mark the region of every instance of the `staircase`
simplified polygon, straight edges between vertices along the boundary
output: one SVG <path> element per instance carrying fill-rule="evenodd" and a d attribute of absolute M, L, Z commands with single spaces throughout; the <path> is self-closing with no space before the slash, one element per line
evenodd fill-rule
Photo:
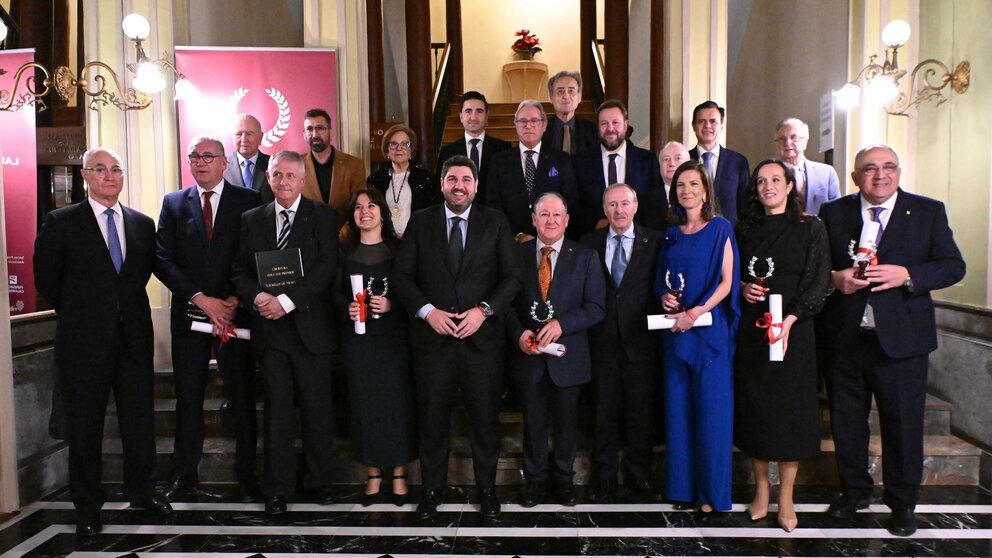
<path fill-rule="evenodd" d="M 488 111 L 488 124 L 486 130 L 487 134 L 510 142 L 516 145 L 517 139 L 514 121 L 514 115 L 519 103 L 490 103 Z M 460 105 L 459 100 L 455 99 L 451 103 L 441 140 L 441 145 L 446 145 L 464 137 L 464 130 L 459 120 Z M 576 111 L 578 117 L 591 121 L 595 121 L 595 108 L 591 101 L 583 100 L 579 105 Z M 550 119 L 554 116 L 554 110 L 551 104 L 546 102 L 543 106 Z"/>

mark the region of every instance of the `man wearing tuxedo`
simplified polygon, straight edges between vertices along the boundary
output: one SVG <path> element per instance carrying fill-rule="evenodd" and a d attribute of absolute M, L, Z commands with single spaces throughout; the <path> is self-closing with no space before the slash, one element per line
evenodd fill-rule
<path fill-rule="evenodd" d="M 706 101 L 695 107 L 693 113 L 692 126 L 697 139 L 697 146 L 690 151 L 692 160 L 701 161 L 710 173 L 719 206 L 720 213 L 734 225 L 740 217 L 739 212 L 744 205 L 744 198 L 749 185 L 750 174 L 748 162 L 744 156 L 719 144 L 719 136 L 725 125 L 725 109 L 713 101 Z"/>
<path fill-rule="evenodd" d="M 602 196 L 607 186 L 618 183 L 625 183 L 636 191 L 642 207 L 637 216 L 637 223 L 660 230 L 664 228 L 668 205 L 663 195 L 664 191 L 657 159 L 650 151 L 637 147 L 627 140 L 628 120 L 626 107 L 619 100 L 607 100 L 597 109 L 597 118 L 599 143 L 593 148 L 582 152 L 572 157 L 579 189 L 579 206 L 575 212 L 580 219 L 576 226 L 582 233 L 607 227 L 608 221 L 603 211 Z"/>
<path fill-rule="evenodd" d="M 548 80 L 548 91 L 555 113 L 543 134 L 542 143 L 551 148 L 572 155 L 593 148 L 596 144 L 596 125 L 575 115 L 582 98 L 583 83 L 580 72 L 560 71 Z"/>
<path fill-rule="evenodd" d="M 590 330 L 595 406 L 595 441 L 593 455 L 593 486 L 589 492 L 589 500 L 599 503 L 610 503 L 617 494 L 617 476 L 620 471 L 620 446 L 624 440 L 624 483 L 628 492 L 648 501 L 660 501 L 660 494 L 650 483 L 655 425 L 657 413 L 662 339 L 659 331 L 648 330 L 645 323 L 648 315 L 662 313 L 659 301 L 652 291 L 661 239 L 660 231 L 635 224 L 639 197 L 634 189 L 624 183 L 608 186 L 602 197 L 603 208 L 610 226 L 587 233 L 582 239 L 582 243 L 597 251 L 599 264 L 606 279 L 605 319 Z"/>
<path fill-rule="evenodd" d="M 774 140 L 780 159 L 791 166 L 796 178 L 796 189 L 806 214 L 816 215 L 823 203 L 840 197 L 840 192 L 838 175 L 832 166 L 809 160 L 804 155 L 809 139 L 809 129 L 807 124 L 797 118 L 786 118 L 777 125 Z"/>
<path fill-rule="evenodd" d="M 347 211 L 351 198 L 357 190 L 366 187 L 366 175 L 364 163 L 360 159 L 340 151 L 331 144 L 333 130 L 330 116 L 324 109 L 316 108 L 307 110 L 304 121 L 304 136 L 311 150 L 302 156 L 306 174 L 303 192 L 303 196 L 308 199 L 325 203 L 335 209 L 337 222 L 340 226 L 347 221 Z"/>
<path fill-rule="evenodd" d="M 440 149 L 437 165 L 438 170 L 451 157 L 455 155 L 467 156 L 476 164 L 479 174 L 479 186 L 477 196 L 482 200 L 486 200 L 487 173 L 489 169 L 489 163 L 493 154 L 513 148 L 510 143 L 486 133 L 486 127 L 488 123 L 488 110 L 489 106 L 484 95 L 476 91 L 469 91 L 462 94 L 459 119 L 464 129 L 464 138 L 444 146 Z"/>
<path fill-rule="evenodd" d="M 560 192 L 569 204 L 575 205 L 577 201 L 576 183 L 572 165 L 566 153 L 544 146 L 541 138 L 547 124 L 547 118 L 540 103 L 535 100 L 524 100 L 518 105 L 514 120 L 519 143 L 517 149 L 507 150 L 494 155 L 490 169 L 486 205 L 501 210 L 508 218 L 517 243 L 533 240 L 535 231 L 531 218 L 533 200 L 545 192 Z"/>
<path fill-rule="evenodd" d="M 868 506 L 874 483 L 868 470 L 869 414 L 873 397 L 877 405 L 882 435 L 884 502 L 892 511 L 887 527 L 896 536 L 910 536 L 916 529 L 915 508 L 923 473 L 924 412 L 927 389 L 928 354 L 937 348 L 936 321 L 931 291 L 952 286 L 965 276 L 965 263 L 955 243 L 942 202 L 904 191 L 899 187 L 901 172 L 897 154 L 887 145 L 872 145 L 857 152 L 852 179 L 861 191 L 824 204 L 819 212 L 829 237 L 834 290 L 820 316 L 819 332 L 830 361 L 826 375 L 838 472 L 844 490 L 827 511 L 830 516 L 847 519 Z M 876 265 L 868 266 L 865 279 L 858 279 L 848 251 L 850 242 L 860 238 L 864 222 L 878 222 Z"/>
<path fill-rule="evenodd" d="M 262 487 L 266 499 L 265 512 L 271 515 L 285 514 L 287 500 L 296 489 L 297 455 L 295 447 L 294 400 L 299 408 L 305 469 L 303 484 L 320 504 L 332 504 L 333 416 L 331 406 L 331 353 L 338 346 L 339 330 L 332 306 L 332 284 L 338 273 L 338 228 L 333 210 L 326 205 L 303 197 L 305 169 L 301 156 L 292 151 L 281 151 L 271 157 L 267 175 L 276 201 L 248 211 L 242 215 L 238 254 L 232 266 L 233 281 L 241 302 L 252 312 L 252 345 L 260 367 L 265 390 L 264 417 L 264 451 L 265 469 Z M 303 274 L 294 284 L 279 288 L 265 288 L 260 283 L 256 261 L 256 253 L 279 250 L 298 251 Z"/>
<path fill-rule="evenodd" d="M 227 163 L 222 142 L 208 136 L 196 136 L 186 149 L 190 173 L 196 182 L 193 186 L 165 195 L 160 215 L 157 237 L 156 275 L 172 293 L 171 314 L 172 358 L 177 402 L 173 478 L 162 494 L 166 499 L 173 500 L 196 490 L 204 437 L 203 403 L 211 354 L 216 356 L 228 403 L 227 410 L 235 422 L 236 456 L 235 466 L 240 500 L 251 501 L 256 493 L 255 470 L 257 432 L 254 381 L 254 364 L 248 341 L 232 339 L 222 343 L 222 337 L 232 326 L 248 327 L 248 314 L 239 304 L 231 278 L 231 264 L 236 253 L 242 213 L 260 205 L 259 194 L 253 190 L 233 185 L 222 177 Z M 191 331 L 191 312 L 205 318 L 214 329 L 213 333 Z"/>
<path fill-rule="evenodd" d="M 495 489 L 499 444 L 498 402 L 500 397 L 505 349 L 504 316 L 520 286 L 520 266 L 507 217 L 494 209 L 474 203 L 478 180 L 476 168 L 469 158 L 455 155 L 442 165 L 441 187 L 445 202 L 414 213 L 397 252 L 393 270 L 396 292 L 404 307 L 414 315 L 408 331 L 414 351 L 413 359 L 419 414 L 420 446 L 424 496 L 416 511 L 424 519 L 436 515 L 447 479 L 451 414 L 456 404 L 462 401 L 468 417 L 477 495 L 483 516 L 489 520 L 499 515 L 500 505 Z"/>
<path fill-rule="evenodd" d="M 113 388 L 124 458 L 124 498 L 134 507 L 160 514 L 171 513 L 171 506 L 154 495 L 153 474 L 156 463 L 153 390 L 153 334 L 151 314 L 146 288 L 155 262 L 155 229 L 152 219 L 119 203 L 124 180 L 123 160 L 108 148 L 93 148 L 84 153 L 82 175 L 88 187 L 88 200 L 50 212 L 46 217 L 35 241 L 34 270 L 37 289 L 57 312 L 55 361 L 68 429 L 69 461 L 69 482 L 76 514 L 78 536 L 93 536 L 102 530 L 100 511 L 107 497 L 101 486 L 104 422 L 109 394 Z"/>
<path fill-rule="evenodd" d="M 268 184 L 265 173 L 268 165 L 269 155 L 258 151 L 262 140 L 262 132 L 260 123 L 257 118 L 249 114 L 243 113 L 236 117 L 232 135 L 235 150 L 227 158 L 227 165 L 224 171 L 223 178 L 229 184 L 254 190 L 260 194 L 263 203 L 267 203 L 273 200 L 272 191 Z"/>
<path fill-rule="evenodd" d="M 543 502 L 546 484 L 550 476 L 558 504 L 575 506 L 576 498 L 573 486 L 574 464 L 577 446 L 577 418 L 580 386 L 591 380 L 588 330 L 603 318 L 605 282 L 595 251 L 564 237 L 569 221 L 569 214 L 563 197 L 554 191 L 540 195 L 535 201 L 532 217 L 538 238 L 519 245 L 518 250 L 523 272 L 523 287 L 518 294 L 512 311 L 508 312 L 507 336 L 511 345 L 509 370 L 523 403 L 523 466 L 526 485 L 521 502 L 523 507 L 532 507 Z M 537 350 L 554 343 L 565 345 L 565 355 L 548 355 Z M 549 420 L 553 426 L 555 439 L 552 463 L 548 458 Z"/>

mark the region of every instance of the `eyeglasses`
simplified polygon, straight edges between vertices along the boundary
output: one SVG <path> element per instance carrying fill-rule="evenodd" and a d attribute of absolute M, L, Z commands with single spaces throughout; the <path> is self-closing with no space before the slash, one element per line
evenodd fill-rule
<path fill-rule="evenodd" d="M 515 119 L 515 123 L 524 127 L 531 126 L 538 126 L 544 119 L 534 118 L 532 119 Z"/>
<path fill-rule="evenodd" d="M 315 133 L 324 133 L 328 131 L 330 127 L 319 125 L 317 126 L 308 126 L 304 128 L 304 132 L 311 135 Z"/>
<path fill-rule="evenodd" d="M 215 158 L 221 157 L 222 156 L 210 153 L 199 154 L 194 152 L 188 155 L 189 163 L 196 165 L 200 163 L 201 161 L 206 164 L 209 164 L 213 162 Z"/>
<path fill-rule="evenodd" d="M 103 179 L 107 177 L 108 172 L 116 178 L 122 177 L 125 170 L 118 166 L 114 166 L 110 170 L 103 166 L 96 167 L 83 167 L 82 170 L 84 170 L 96 173 L 99 178 Z"/>
<path fill-rule="evenodd" d="M 403 150 L 411 149 L 412 145 L 412 141 L 405 141 L 399 142 L 391 141 L 387 143 L 388 149 L 398 150 L 402 149 Z"/>
<path fill-rule="evenodd" d="M 808 136 L 792 135 L 790 136 L 782 136 L 776 137 L 774 141 L 777 143 L 785 143 L 789 141 L 793 143 L 797 143 L 802 140 L 808 139 Z"/>
<path fill-rule="evenodd" d="M 881 171 L 884 171 L 887 175 L 895 172 L 899 169 L 899 165 L 892 163 L 887 163 L 880 167 L 872 164 L 866 165 L 859 170 L 866 175 L 873 175 L 877 174 Z"/>

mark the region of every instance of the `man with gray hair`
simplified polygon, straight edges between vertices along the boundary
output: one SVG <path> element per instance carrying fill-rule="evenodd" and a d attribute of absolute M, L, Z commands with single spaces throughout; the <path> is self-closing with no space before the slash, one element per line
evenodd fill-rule
<path fill-rule="evenodd" d="M 838 175 L 832 166 L 806 159 L 804 154 L 809 138 L 809 129 L 807 124 L 797 118 L 791 117 L 778 122 L 774 139 L 780 159 L 791 166 L 796 178 L 796 189 L 806 214 L 816 215 L 824 202 L 839 198 L 840 194 Z"/>
<path fill-rule="evenodd" d="M 269 156 L 258 149 L 263 139 L 263 135 L 260 123 L 256 117 L 250 114 L 242 113 L 237 116 L 233 127 L 232 136 L 234 150 L 227 158 L 227 167 L 224 172 L 224 179 L 230 184 L 251 189 L 259 193 L 264 204 L 273 199 L 265 174 L 268 166 Z"/>
<path fill-rule="evenodd" d="M 664 186 L 666 201 L 670 196 L 670 191 L 674 174 L 679 166 L 690 159 L 689 151 L 682 143 L 675 141 L 670 141 L 663 146 L 658 156 L 661 174 Z"/>
<path fill-rule="evenodd" d="M 570 155 L 595 147 L 598 141 L 596 124 L 574 116 L 582 98 L 582 78 L 580 72 L 568 71 L 560 71 L 548 80 L 548 91 L 555 113 L 543 135 L 542 141 L 554 149 L 566 152 Z"/>

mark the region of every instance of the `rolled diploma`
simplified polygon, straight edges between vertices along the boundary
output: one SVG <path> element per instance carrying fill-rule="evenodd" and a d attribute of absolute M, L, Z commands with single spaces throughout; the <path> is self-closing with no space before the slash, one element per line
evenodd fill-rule
<path fill-rule="evenodd" d="M 353 297 L 357 297 L 364 290 L 363 275 L 359 274 L 352 274 L 350 277 L 351 288 L 353 293 Z M 355 333 L 361 335 L 366 333 L 366 326 L 365 321 L 357 320 L 353 322 L 354 324 L 354 329 Z"/>
<path fill-rule="evenodd" d="M 675 323 L 675 319 L 666 314 L 658 315 L 647 315 L 648 330 L 671 329 Z M 712 316 L 710 312 L 706 312 L 697 317 L 693 324 L 693 327 L 700 327 L 712 325 Z"/>
<path fill-rule="evenodd" d="M 564 345 L 557 343 L 551 343 L 544 347 L 537 346 L 537 349 L 539 352 L 553 356 L 559 358 L 563 357 L 566 353 L 566 349 Z"/>
<path fill-rule="evenodd" d="M 880 223 L 873 221 L 864 221 L 858 245 L 857 254 L 863 258 L 871 251 L 871 248 L 874 244 L 877 237 L 880 226 Z"/>
<path fill-rule="evenodd" d="M 213 332 L 213 324 L 194 321 L 191 324 L 191 331 L 212 334 Z M 243 340 L 250 340 L 251 337 L 250 330 L 246 328 L 235 328 L 234 331 L 233 337 Z"/>
<path fill-rule="evenodd" d="M 778 294 L 771 294 L 768 296 L 769 310 L 772 318 L 771 320 L 772 324 L 782 324 L 783 319 L 782 310 L 782 295 Z M 781 362 L 784 358 L 784 343 L 782 339 L 779 340 L 769 345 L 769 360 L 773 362 Z M 783 328 L 779 325 L 770 325 L 770 331 L 776 338 L 780 336 Z"/>

